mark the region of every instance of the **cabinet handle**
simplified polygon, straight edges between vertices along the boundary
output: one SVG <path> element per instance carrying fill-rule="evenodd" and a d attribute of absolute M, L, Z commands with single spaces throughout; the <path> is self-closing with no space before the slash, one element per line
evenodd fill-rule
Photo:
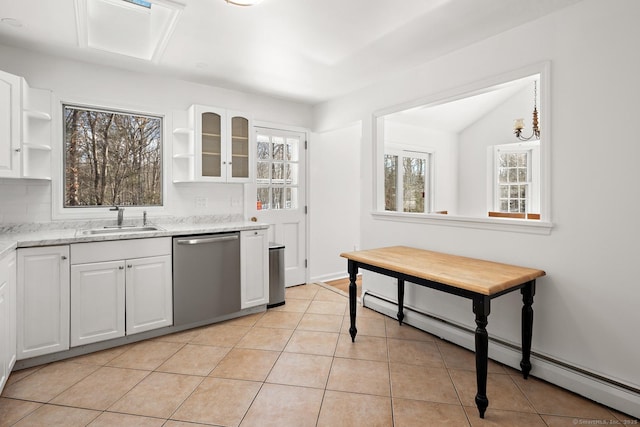
<path fill-rule="evenodd" d="M 205 244 L 219 242 L 237 240 L 239 236 L 235 235 L 228 235 L 224 236 L 207 238 L 202 238 L 182 240 L 182 239 L 176 241 L 178 245 L 192 245 Z"/>
<path fill-rule="evenodd" d="M 130 264 L 127 265 L 128 268 L 132 268 L 132 265 Z"/>
<path fill-rule="evenodd" d="M 66 260 L 67 258 L 67 256 L 63 255 L 61 257 L 62 260 Z"/>
<path fill-rule="evenodd" d="M 125 268 L 123 266 L 119 266 L 119 269 L 122 270 Z"/>
<path fill-rule="evenodd" d="M 18 153 L 21 152 L 21 148 L 16 148 L 14 151 Z"/>

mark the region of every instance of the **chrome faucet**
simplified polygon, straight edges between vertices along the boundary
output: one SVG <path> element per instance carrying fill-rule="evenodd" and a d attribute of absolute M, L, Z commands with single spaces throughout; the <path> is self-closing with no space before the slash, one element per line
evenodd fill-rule
<path fill-rule="evenodd" d="M 122 207 L 118 207 L 117 205 L 110 209 L 110 211 L 116 211 L 117 213 L 117 225 L 118 227 L 122 226 L 123 222 L 124 208 Z"/>

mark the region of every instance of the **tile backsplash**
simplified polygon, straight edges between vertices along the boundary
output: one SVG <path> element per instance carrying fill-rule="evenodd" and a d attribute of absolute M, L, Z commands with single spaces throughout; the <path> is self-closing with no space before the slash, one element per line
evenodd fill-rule
<path fill-rule="evenodd" d="M 241 184 L 195 183 L 191 184 L 171 185 L 165 197 L 165 205 L 162 213 L 154 213 L 153 216 L 163 216 L 188 217 L 202 215 L 228 216 L 233 217 L 242 216 L 244 211 L 243 200 L 244 194 Z M 18 224 L 52 222 L 52 182 L 44 180 L 10 179 L 0 178 L 0 226 Z M 126 219 L 130 219 L 132 214 L 125 213 Z"/>
<path fill-rule="evenodd" d="M 44 222 L 51 221 L 51 182 L 40 180 L 8 179 L 0 179 L 0 224 L 32 222 Z"/>

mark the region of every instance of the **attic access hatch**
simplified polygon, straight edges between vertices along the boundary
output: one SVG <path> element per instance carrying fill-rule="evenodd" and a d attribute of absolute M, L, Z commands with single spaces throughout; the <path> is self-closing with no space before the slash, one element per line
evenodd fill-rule
<path fill-rule="evenodd" d="M 155 62 L 159 61 L 174 30 L 179 16 L 185 4 L 171 0 L 134 1 L 126 0 L 75 0 L 77 30 L 79 46 L 83 48 L 87 47 L 118 54 Z"/>

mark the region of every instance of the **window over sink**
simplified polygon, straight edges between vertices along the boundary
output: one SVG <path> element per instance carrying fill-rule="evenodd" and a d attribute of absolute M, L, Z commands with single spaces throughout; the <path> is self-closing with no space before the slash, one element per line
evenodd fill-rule
<path fill-rule="evenodd" d="M 63 104 L 64 155 L 62 199 L 64 208 L 80 208 L 110 206 L 125 206 L 142 207 L 163 205 L 163 171 L 162 164 L 163 126 L 163 117 L 138 113 Z"/>

